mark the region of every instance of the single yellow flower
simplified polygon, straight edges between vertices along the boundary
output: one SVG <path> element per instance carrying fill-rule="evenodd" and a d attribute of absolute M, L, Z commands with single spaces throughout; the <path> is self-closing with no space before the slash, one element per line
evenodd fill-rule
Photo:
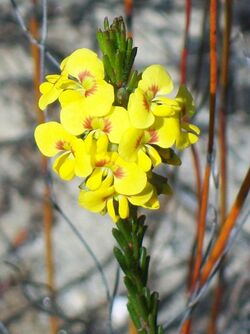
<path fill-rule="evenodd" d="M 110 215 L 114 222 L 115 222 L 120 218 L 124 219 L 129 217 L 130 209 L 130 204 L 150 209 L 155 209 L 159 208 L 159 203 L 156 192 L 153 186 L 149 183 L 147 183 L 144 189 L 138 194 L 129 196 L 116 193 L 114 187 L 110 178 L 106 178 L 96 190 L 91 190 L 86 186 L 81 187 L 78 202 L 79 200 L 79 205 L 92 212 L 98 212 L 105 215 L 107 211 L 109 215 Z"/>
<path fill-rule="evenodd" d="M 54 162 L 53 167 L 55 171 L 62 179 L 69 180 L 75 176 L 86 177 L 92 172 L 91 157 L 87 152 L 86 145 L 84 141 L 70 134 L 64 129 L 60 123 L 54 122 L 49 122 L 38 125 L 35 130 L 35 140 L 38 147 L 42 154 L 48 157 L 58 156 Z"/>
<path fill-rule="evenodd" d="M 81 109 L 75 109 L 73 105 L 70 104 L 61 110 L 61 122 L 67 131 L 74 135 L 88 134 L 90 133 L 95 134 L 96 139 L 101 133 L 107 134 L 110 142 L 119 144 L 120 139 L 122 134 L 130 125 L 130 123 L 127 110 L 125 108 L 118 106 L 111 107 L 109 114 L 101 117 L 94 116 L 92 112 L 89 111 L 85 112 Z"/>
<path fill-rule="evenodd" d="M 102 135 L 96 140 L 90 136 L 86 138 L 85 142 L 88 142 L 88 149 L 90 153 L 91 151 L 92 163 L 94 169 L 91 175 L 87 178 L 86 183 L 87 188 L 91 190 L 95 190 L 99 188 L 104 179 L 109 178 L 113 181 L 114 187 L 116 192 L 120 194 L 129 195 L 135 195 L 143 190 L 147 182 L 147 178 L 146 174 L 136 163 L 132 162 L 128 162 L 121 158 L 117 152 L 108 151 L 108 147 L 109 143 L 108 139 L 106 135 Z"/>
<path fill-rule="evenodd" d="M 39 101 L 39 107 L 43 110 L 49 104 L 53 102 L 58 98 L 64 108 L 68 103 L 73 105 L 74 110 L 81 109 L 88 111 L 90 110 L 96 116 L 102 116 L 108 113 L 114 100 L 114 93 L 113 86 L 107 83 L 104 79 L 104 69 L 102 61 L 98 58 L 96 53 L 88 49 L 78 49 L 61 62 L 61 75 L 54 75 L 45 77 L 48 81 L 42 84 L 40 88 L 42 95 Z"/>
<path fill-rule="evenodd" d="M 129 114 L 132 124 L 135 128 L 148 128 L 153 124 L 155 120 L 155 116 L 157 112 L 158 104 L 155 100 L 157 96 L 170 93 L 173 88 L 173 83 L 171 77 L 161 65 L 151 65 L 143 72 L 142 77 L 138 84 L 138 88 L 130 96 L 128 104 L 128 110 Z M 173 101 L 171 99 L 171 103 L 165 108 L 165 112 L 160 116 L 165 116 L 174 114 L 174 108 L 178 105 Z"/>

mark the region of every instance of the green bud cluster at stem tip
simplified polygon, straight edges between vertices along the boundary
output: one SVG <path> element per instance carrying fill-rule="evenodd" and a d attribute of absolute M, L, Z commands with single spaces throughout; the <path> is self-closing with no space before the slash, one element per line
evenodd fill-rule
<path fill-rule="evenodd" d="M 111 25 L 106 17 L 104 21 L 104 32 L 100 28 L 97 33 L 97 39 L 101 50 L 103 54 L 103 60 L 105 72 L 105 79 L 114 86 L 116 94 L 116 102 L 120 105 L 126 107 L 129 95 L 137 86 L 141 76 L 138 72 L 132 69 L 135 57 L 137 52 L 137 48 L 133 46 L 133 40 L 131 37 L 127 37 L 125 24 L 123 18 L 121 17 L 115 19 Z"/>

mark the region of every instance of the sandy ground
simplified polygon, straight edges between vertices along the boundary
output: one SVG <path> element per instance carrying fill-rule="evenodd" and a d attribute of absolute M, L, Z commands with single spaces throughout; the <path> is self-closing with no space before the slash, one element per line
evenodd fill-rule
<path fill-rule="evenodd" d="M 44 243 L 42 221 L 42 208 L 43 180 L 39 165 L 40 157 L 33 140 L 33 131 L 36 121 L 32 83 L 33 68 L 29 44 L 16 23 L 13 9 L 9 1 L 3 0 L 0 6 L 0 114 L 0 319 L 11 334 L 49 333 L 47 313 L 40 309 L 55 310 L 48 297 L 44 259 Z M 152 254 L 150 286 L 160 292 L 162 301 L 160 319 L 163 323 L 170 320 L 185 307 L 185 280 L 189 256 L 195 229 L 196 198 L 195 193 L 195 181 L 190 151 L 182 155 L 183 164 L 176 174 L 170 171 L 176 191 L 171 199 L 162 199 L 162 206 L 158 212 L 148 213 L 149 232 L 145 240 Z M 58 291 L 57 303 L 62 317 L 60 334 L 93 333 L 107 334 L 107 304 L 105 288 L 91 256 L 63 218 L 55 212 L 53 232 L 56 284 Z M 232 51 L 228 124 L 229 170 L 228 204 L 231 205 L 249 164 L 250 116 L 249 107 L 250 63 L 249 22 L 250 8 L 243 0 L 234 7 L 234 22 L 232 36 Z M 139 70 L 153 63 L 164 64 L 177 84 L 179 79 L 178 69 L 184 24 L 184 1 L 154 1 L 136 1 L 134 13 L 134 43 L 139 47 L 135 65 Z M 59 61 L 75 49 L 85 47 L 97 50 L 95 37 L 96 27 L 101 27 L 104 16 L 111 18 L 124 14 L 122 1 L 49 1 L 49 13 L 47 47 Z M 250 231 L 249 217 L 230 254 L 225 274 L 228 286 L 223 302 L 225 307 L 219 322 L 220 334 L 249 334 L 249 275 L 250 259 L 249 255 Z M 111 232 L 113 225 L 109 218 L 86 212 L 77 205 L 77 182 L 64 183 L 53 175 L 53 191 L 60 206 L 86 241 L 102 265 L 111 291 L 114 286 L 117 267 L 112 255 L 113 240 Z M 188 73 L 190 87 L 196 75 L 195 68 L 198 49 L 202 14 L 201 1 L 193 1 L 190 51 Z M 216 183 L 218 176 L 218 154 L 216 149 L 207 221 L 207 242 L 217 218 L 218 198 Z M 117 333 L 127 333 L 124 291 L 121 278 L 113 314 L 113 325 Z M 198 110 L 196 122 L 202 129 L 201 139 L 197 146 L 204 167 L 207 133 L 208 105 L 206 101 Z M 211 294 L 206 294 L 198 313 L 194 333 L 206 333 L 206 320 Z M 199 74 L 201 87 L 206 87 L 208 80 L 208 48 L 206 44 L 203 68 Z M 29 0 L 19 0 L 17 4 L 26 23 L 31 9 Z M 17 248 L 13 248 L 13 243 L 23 230 L 27 235 Z M 241 219 L 245 216 L 250 206 L 248 197 Z M 178 322 L 166 333 L 177 333 Z M 202 88 L 197 96 L 198 106 L 203 95 Z M 54 70 L 48 61 L 46 66 L 48 73 Z"/>

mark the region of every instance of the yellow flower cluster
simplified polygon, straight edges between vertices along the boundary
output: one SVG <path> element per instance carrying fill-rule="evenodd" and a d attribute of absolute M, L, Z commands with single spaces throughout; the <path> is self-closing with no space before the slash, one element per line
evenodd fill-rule
<path fill-rule="evenodd" d="M 169 192 L 169 187 L 165 179 L 155 173 L 152 169 L 162 163 L 171 163 L 171 159 L 178 160 L 171 148 L 184 149 L 198 140 L 199 129 L 195 126 L 184 121 L 186 116 L 194 114 L 194 106 L 192 97 L 185 86 L 181 86 L 175 98 L 165 96 L 173 90 L 173 84 L 169 75 L 161 65 L 152 65 L 145 69 L 136 89 L 130 94 L 127 106 L 116 106 L 114 87 L 105 80 L 105 76 L 103 63 L 94 52 L 88 49 L 78 49 L 61 62 L 61 75 L 48 75 L 45 82 L 41 84 L 40 89 L 42 95 L 39 102 L 40 109 L 44 110 L 48 104 L 52 103 L 58 99 L 61 107 L 60 114 L 60 123 L 53 121 L 38 125 L 35 131 L 35 140 L 41 152 L 48 157 L 56 156 L 53 166 L 54 171 L 64 180 L 70 180 L 76 176 L 84 179 L 80 186 L 79 205 L 93 212 L 108 213 L 115 222 L 119 217 L 128 218 L 131 205 L 155 210 L 159 207 L 158 194 Z"/>

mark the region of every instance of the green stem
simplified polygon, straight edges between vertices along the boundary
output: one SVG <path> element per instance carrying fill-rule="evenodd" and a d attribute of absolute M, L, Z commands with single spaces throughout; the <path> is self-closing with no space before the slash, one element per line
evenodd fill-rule
<path fill-rule="evenodd" d="M 124 273 L 124 281 L 128 294 L 128 301 L 127 306 L 130 317 L 136 328 L 140 334 L 155 334 L 163 332 L 162 326 L 157 324 L 157 319 L 159 300 L 159 296 L 157 292 L 151 292 L 147 286 L 148 276 L 148 270 L 150 257 L 147 254 L 147 250 L 143 245 L 143 240 L 147 227 L 145 224 L 145 216 L 137 217 L 137 211 L 135 207 L 132 207 L 130 217 L 126 219 L 120 219 L 113 230 L 113 234 L 119 246 L 114 248 L 114 254 Z"/>

